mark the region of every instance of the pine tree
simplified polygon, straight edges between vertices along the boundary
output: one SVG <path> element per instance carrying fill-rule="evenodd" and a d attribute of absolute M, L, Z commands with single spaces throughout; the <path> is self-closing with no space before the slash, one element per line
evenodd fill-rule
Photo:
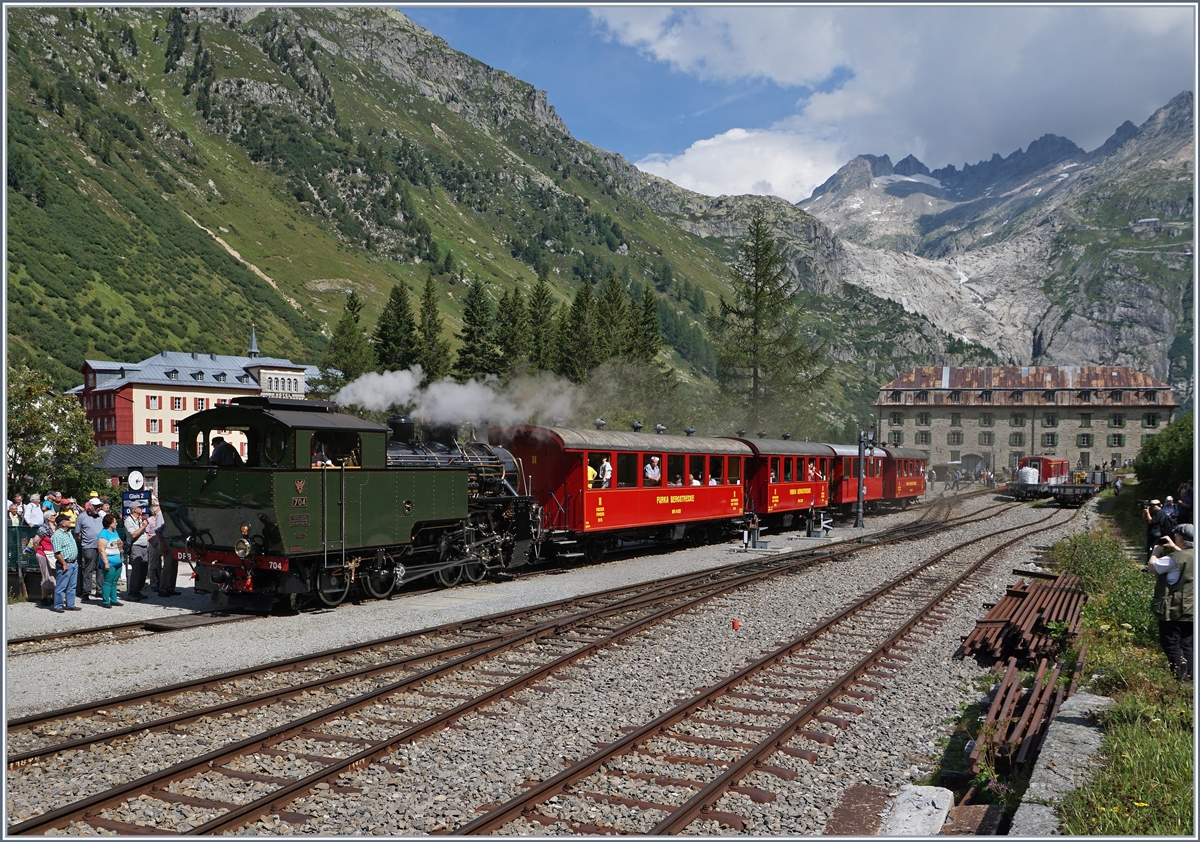
<path fill-rule="evenodd" d="M 615 274 L 610 274 L 599 286 L 597 291 L 596 310 L 596 325 L 597 359 L 598 363 L 614 357 L 627 357 L 631 344 L 634 319 L 629 299 L 620 281 Z"/>
<path fill-rule="evenodd" d="M 459 349 L 453 371 L 459 382 L 465 382 L 474 377 L 481 378 L 490 374 L 500 374 L 501 356 L 496 340 L 496 329 L 495 316 L 483 280 L 477 279 L 470 284 L 463 306 L 462 332 L 458 336 L 462 343 Z"/>
<path fill-rule="evenodd" d="M 830 368 L 819 368 L 825 344 L 809 348 L 802 333 L 802 290 L 788 277 L 787 263 L 761 210 L 754 212 L 745 239 L 739 244 L 737 260 L 731 270 L 732 301 L 719 300 L 719 308 L 708 316 L 718 360 L 717 380 L 722 394 L 734 406 L 744 407 L 746 428 L 756 431 L 768 420 L 788 418 L 801 407 L 804 397 L 827 379 Z"/>
<path fill-rule="evenodd" d="M 647 284 L 642 288 L 639 308 L 631 335 L 627 356 L 634 361 L 649 363 L 656 357 L 662 346 L 662 330 L 658 315 L 658 297 L 651 285 Z"/>
<path fill-rule="evenodd" d="M 501 370 L 505 373 L 510 372 L 525 359 L 529 352 L 529 319 L 525 298 L 517 284 L 501 298 L 496 321 L 496 339 L 501 355 Z"/>
<path fill-rule="evenodd" d="M 552 294 L 544 275 L 539 275 L 529 298 L 528 311 L 529 346 L 528 357 L 530 367 L 534 370 L 552 370 L 556 368 L 558 343 L 556 309 Z"/>
<path fill-rule="evenodd" d="M 431 274 L 426 277 L 421 303 L 417 336 L 416 360 L 422 367 L 424 373 L 422 385 L 441 379 L 450 372 L 450 342 L 443 337 L 443 320 L 439 312 L 437 290 Z"/>
<path fill-rule="evenodd" d="M 353 381 L 366 372 L 374 370 L 376 358 L 360 324 L 360 318 L 364 303 L 352 289 L 347 298 L 343 313 L 335 327 L 320 364 L 321 372 L 317 390 L 326 394 L 333 394 L 346 384 Z"/>
<path fill-rule="evenodd" d="M 393 286 L 389 299 L 381 315 L 373 338 L 373 342 L 379 371 L 409 370 L 417 361 L 417 346 L 416 323 L 411 307 L 407 287 L 404 282 L 397 282 Z"/>
<path fill-rule="evenodd" d="M 601 349 L 598 333 L 596 301 L 590 283 L 584 282 L 575 296 L 571 306 L 560 323 L 558 373 L 577 383 L 584 383 L 593 369 L 603 361 L 600 355 Z"/>

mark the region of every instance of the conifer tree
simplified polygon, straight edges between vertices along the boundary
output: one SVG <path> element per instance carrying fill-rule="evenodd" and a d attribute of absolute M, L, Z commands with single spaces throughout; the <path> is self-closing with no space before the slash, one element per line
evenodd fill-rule
<path fill-rule="evenodd" d="M 529 319 L 525 298 L 517 284 L 510 291 L 506 291 L 501 299 L 496 321 L 496 340 L 500 350 L 502 372 L 510 372 L 525 359 L 529 352 Z"/>
<path fill-rule="evenodd" d="M 598 363 L 614 357 L 627 357 L 631 344 L 633 329 L 633 314 L 629 299 L 623 288 L 621 282 L 613 272 L 599 286 L 597 291 L 596 310 L 596 329 L 597 359 Z"/>
<path fill-rule="evenodd" d="M 628 357 L 635 361 L 648 363 L 654 360 L 662 346 L 662 331 L 658 313 L 658 297 L 651 285 L 647 284 L 642 287 L 639 305 L 628 351 Z"/>
<path fill-rule="evenodd" d="M 404 282 L 397 282 L 393 286 L 389 299 L 381 315 L 373 338 L 373 342 L 379 371 L 405 370 L 412 367 L 417 361 L 417 345 L 416 324 L 409 299 L 407 287 Z"/>
<path fill-rule="evenodd" d="M 431 274 L 426 277 L 421 303 L 417 339 L 416 362 L 422 366 L 423 372 L 422 385 L 441 379 L 450 372 L 450 342 L 443 337 L 443 320 L 438 309 L 438 296 L 434 280 Z"/>
<path fill-rule="evenodd" d="M 453 371 L 459 382 L 465 382 L 473 377 L 482 377 L 491 374 L 499 374 L 501 365 L 500 349 L 497 345 L 495 317 L 483 280 L 478 278 L 470 284 L 463 306 L 462 332 L 458 336 L 462 343 L 458 351 Z"/>
<path fill-rule="evenodd" d="M 708 316 L 718 360 L 717 380 L 722 394 L 733 406 L 744 407 L 744 425 L 754 431 L 769 419 L 792 417 L 801 407 L 804 397 L 828 378 L 829 367 L 819 367 L 825 344 L 809 347 L 802 332 L 802 292 L 787 274 L 788 262 L 779 247 L 762 211 L 753 213 L 745 239 L 739 244 L 737 261 L 731 269 L 732 301 L 720 297 L 719 308 Z"/>
<path fill-rule="evenodd" d="M 558 373 L 577 383 L 584 383 L 593 369 L 604 360 L 600 357 L 601 347 L 598 334 L 596 301 L 590 283 L 585 281 L 577 292 L 569 309 L 560 321 Z"/>
<path fill-rule="evenodd" d="M 359 321 L 364 303 L 352 289 L 347 298 L 343 313 L 335 327 L 320 364 L 321 375 L 318 379 L 317 390 L 331 395 L 366 372 L 374 370 L 376 358 Z"/>
<path fill-rule="evenodd" d="M 528 310 L 529 345 L 528 358 L 532 370 L 554 370 L 557 366 L 557 351 L 559 346 L 555 313 L 556 308 L 551 291 L 544 275 L 539 274 L 529 299 Z"/>

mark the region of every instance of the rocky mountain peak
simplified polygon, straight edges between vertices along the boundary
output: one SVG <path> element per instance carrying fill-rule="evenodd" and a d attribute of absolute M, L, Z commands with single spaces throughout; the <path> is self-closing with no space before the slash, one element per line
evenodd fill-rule
<path fill-rule="evenodd" d="M 919 175 L 930 176 L 930 170 L 911 153 L 894 166 L 894 173 L 898 175 L 911 176 Z"/>

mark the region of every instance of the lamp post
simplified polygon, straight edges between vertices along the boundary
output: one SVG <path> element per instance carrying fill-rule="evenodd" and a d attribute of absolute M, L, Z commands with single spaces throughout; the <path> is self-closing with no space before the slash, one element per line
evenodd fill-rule
<path fill-rule="evenodd" d="M 864 521 L 863 514 L 864 508 L 866 460 L 868 455 L 873 456 L 873 448 L 874 429 L 869 429 L 865 431 L 860 431 L 858 443 L 859 450 L 858 455 L 858 488 L 855 528 L 864 528 Z"/>

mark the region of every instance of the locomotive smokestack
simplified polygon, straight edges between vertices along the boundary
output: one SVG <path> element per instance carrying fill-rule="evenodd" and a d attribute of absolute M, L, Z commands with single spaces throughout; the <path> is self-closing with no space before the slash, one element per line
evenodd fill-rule
<path fill-rule="evenodd" d="M 415 440 L 415 422 L 409 417 L 402 415 L 388 417 L 387 424 L 392 431 L 391 440 L 406 444 Z"/>

